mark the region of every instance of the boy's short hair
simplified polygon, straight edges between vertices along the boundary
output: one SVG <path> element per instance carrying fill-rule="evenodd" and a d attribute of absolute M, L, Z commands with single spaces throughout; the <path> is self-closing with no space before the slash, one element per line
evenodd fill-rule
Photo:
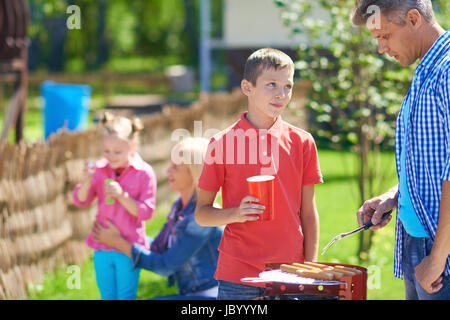
<path fill-rule="evenodd" d="M 271 48 L 263 48 L 256 51 L 249 56 L 246 62 L 244 72 L 244 79 L 250 82 L 254 85 L 256 85 L 257 78 L 260 76 L 263 71 L 270 69 L 276 69 L 274 70 L 282 69 L 288 67 L 294 69 L 294 63 L 290 57 L 285 53 L 279 50 Z"/>

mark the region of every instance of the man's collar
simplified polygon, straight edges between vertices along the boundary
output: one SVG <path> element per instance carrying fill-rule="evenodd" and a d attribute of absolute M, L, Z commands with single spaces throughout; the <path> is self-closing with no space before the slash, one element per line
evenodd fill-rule
<path fill-rule="evenodd" d="M 421 61 L 418 68 L 428 68 L 433 66 L 437 58 L 439 58 L 439 57 L 450 49 L 450 29 L 438 38 L 432 46 L 427 52 Z"/>

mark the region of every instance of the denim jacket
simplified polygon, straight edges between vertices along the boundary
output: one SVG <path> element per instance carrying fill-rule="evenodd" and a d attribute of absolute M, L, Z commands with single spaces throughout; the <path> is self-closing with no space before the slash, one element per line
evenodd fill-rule
<path fill-rule="evenodd" d="M 194 219 L 195 206 L 193 206 L 192 213 L 184 216 L 184 219 L 177 221 L 173 227 L 172 233 L 170 237 L 170 246 L 165 252 L 161 254 L 147 250 L 143 246 L 138 244 L 134 244 L 132 250 L 132 260 L 135 268 L 141 268 L 149 270 L 164 276 L 169 276 L 169 286 L 177 282 L 180 294 L 185 295 L 209 289 L 217 285 L 214 275 L 217 266 L 218 252 L 218 248 L 224 228 L 218 227 L 204 227 L 197 224 Z"/>

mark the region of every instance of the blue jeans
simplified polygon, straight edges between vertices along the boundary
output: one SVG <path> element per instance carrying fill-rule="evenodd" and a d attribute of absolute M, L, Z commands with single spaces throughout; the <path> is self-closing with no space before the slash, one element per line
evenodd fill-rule
<path fill-rule="evenodd" d="M 93 258 L 96 276 L 96 280 L 101 296 L 101 300 L 136 300 L 138 284 L 140 272 L 139 268 L 134 269 L 131 259 L 126 255 L 122 253 L 114 251 L 107 251 L 99 250 L 94 252 Z"/>
<path fill-rule="evenodd" d="M 450 300 L 450 280 L 448 276 L 444 276 L 442 281 L 443 287 L 438 292 L 431 294 L 427 293 L 421 286 L 416 279 L 414 274 L 415 268 L 426 256 L 430 254 L 433 243 L 430 238 L 419 238 L 411 236 L 404 231 L 403 234 L 403 265 L 402 265 L 404 277 L 405 293 L 405 298 L 408 300 Z"/>
<path fill-rule="evenodd" d="M 250 300 L 265 294 L 265 288 L 247 285 L 220 280 L 218 282 L 218 295 L 217 300 Z"/>

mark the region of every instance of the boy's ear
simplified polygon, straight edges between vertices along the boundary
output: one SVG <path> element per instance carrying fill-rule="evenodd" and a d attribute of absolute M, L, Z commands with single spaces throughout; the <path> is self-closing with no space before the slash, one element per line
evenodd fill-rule
<path fill-rule="evenodd" d="M 253 92 L 253 87 L 252 83 L 245 79 L 244 78 L 241 82 L 241 89 L 243 93 L 247 96 L 251 95 Z"/>

